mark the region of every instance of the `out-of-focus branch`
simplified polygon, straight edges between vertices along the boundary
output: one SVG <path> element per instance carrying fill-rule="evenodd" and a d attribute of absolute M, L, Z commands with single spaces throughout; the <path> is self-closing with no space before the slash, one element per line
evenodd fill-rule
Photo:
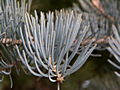
<path fill-rule="evenodd" d="M 113 22 L 115 21 L 115 18 L 112 16 L 106 13 L 101 3 L 100 4 L 100 0 L 91 0 L 92 3 L 94 7 L 98 9 L 101 14 L 103 14 L 103 16 L 104 16 Z"/>
<path fill-rule="evenodd" d="M 84 40 L 81 44 L 81 45 L 85 45 L 92 40 L 95 41 L 93 42 L 97 44 L 104 43 L 108 43 L 108 38 L 111 36 L 105 36 L 99 39 L 96 39 L 95 37 L 88 39 Z"/>
<path fill-rule="evenodd" d="M 98 39 L 94 37 L 89 39 L 84 40 L 81 44 L 83 46 L 90 42 L 91 40 L 95 42 L 94 43 L 98 44 L 103 43 L 108 43 L 108 38 L 111 36 L 105 36 L 103 37 Z M 22 44 L 22 40 L 15 40 L 8 38 L 2 38 L 4 39 L 0 39 L 0 43 L 5 44 L 10 44 L 14 45 L 19 44 L 17 45 Z M 34 43 L 34 40 L 33 41 Z"/>
<path fill-rule="evenodd" d="M 0 39 L 0 43 L 5 44 L 13 44 L 11 45 L 21 44 L 22 42 L 22 40 L 15 40 L 8 38 L 2 38 L 4 39 Z"/>

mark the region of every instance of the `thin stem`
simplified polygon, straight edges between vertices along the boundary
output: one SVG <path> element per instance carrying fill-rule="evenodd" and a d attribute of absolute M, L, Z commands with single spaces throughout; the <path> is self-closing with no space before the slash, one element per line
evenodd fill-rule
<path fill-rule="evenodd" d="M 110 36 L 106 36 L 98 39 L 97 39 L 94 37 L 90 39 L 87 39 L 81 42 L 81 46 L 82 44 L 83 46 L 90 42 L 91 40 L 96 41 L 94 42 L 98 44 L 103 43 L 108 43 L 107 39 L 108 40 L 109 37 L 110 39 Z M 14 40 L 10 38 L 2 38 L 1 40 L 0 38 L 0 43 L 5 44 L 14 44 L 12 45 L 18 44 L 18 45 L 22 43 L 22 40 Z M 33 41 L 34 43 L 34 40 Z"/>
<path fill-rule="evenodd" d="M 60 90 L 60 82 L 57 82 L 57 90 Z"/>

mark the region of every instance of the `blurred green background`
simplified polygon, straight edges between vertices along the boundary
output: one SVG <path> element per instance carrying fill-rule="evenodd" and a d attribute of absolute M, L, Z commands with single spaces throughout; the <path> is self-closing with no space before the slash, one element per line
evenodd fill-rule
<path fill-rule="evenodd" d="M 35 9 L 40 12 L 41 11 L 47 12 L 47 11 L 51 10 L 51 11 L 63 9 L 61 8 L 67 8 L 72 7 L 73 2 L 76 2 L 78 0 L 33 0 L 32 5 L 31 11 L 32 10 L 33 11 Z"/>

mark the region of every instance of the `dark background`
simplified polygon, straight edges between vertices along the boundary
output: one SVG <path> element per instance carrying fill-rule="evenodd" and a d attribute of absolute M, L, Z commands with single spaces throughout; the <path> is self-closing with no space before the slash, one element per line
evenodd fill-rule
<path fill-rule="evenodd" d="M 53 10 L 57 10 L 55 9 L 59 10 L 63 8 L 67 8 L 72 7 L 73 2 L 77 2 L 77 0 L 33 0 L 32 5 L 32 11 L 35 9 L 39 11 L 43 11 L 46 12 L 50 10 L 55 11 Z"/>

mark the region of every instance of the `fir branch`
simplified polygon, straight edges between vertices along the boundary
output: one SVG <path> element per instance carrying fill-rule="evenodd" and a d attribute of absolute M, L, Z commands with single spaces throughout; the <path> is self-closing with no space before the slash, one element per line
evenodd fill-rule
<path fill-rule="evenodd" d="M 14 66 L 16 62 L 17 58 L 14 47 L 13 45 L 19 43 L 20 40 L 15 40 L 18 39 L 18 35 L 16 34 L 24 21 L 24 17 L 26 12 L 29 12 L 31 3 L 31 0 L 28 0 L 28 4 L 27 5 L 26 0 L 24 0 L 20 2 L 19 2 L 16 0 L 1 0 L 0 3 L 0 68 L 3 70 L 0 70 L 1 73 L 0 74 L 1 75 L 3 76 L 4 75 L 2 74 L 7 75 L 11 78 L 9 79 L 12 80 L 10 75 L 12 71 L 8 72 L 7 73 L 6 68 L 10 68 L 10 71 L 13 66 L 14 68 Z M 11 46 L 8 46 L 8 44 L 11 44 Z"/>
<path fill-rule="evenodd" d="M 83 66 L 87 59 L 95 48 L 96 47 L 96 43 L 94 46 L 92 39 L 87 45 L 86 43 L 86 47 L 82 46 L 81 49 L 82 49 L 79 55 L 77 56 L 76 55 L 77 52 L 79 47 L 85 36 L 88 31 L 88 29 L 87 28 L 82 30 L 80 25 L 82 21 L 81 18 L 81 14 L 76 17 L 72 12 L 66 14 L 61 10 L 62 11 L 58 14 L 57 15 L 52 12 L 49 12 L 45 17 L 44 13 L 41 12 L 40 22 L 39 22 L 37 14 L 35 10 L 35 17 L 32 16 L 27 13 L 25 17 L 25 30 L 20 29 L 20 33 L 22 42 L 24 49 L 21 53 L 21 51 L 18 46 L 17 44 L 16 47 L 19 56 L 22 62 L 31 73 L 36 76 L 41 77 L 47 77 L 52 82 L 59 82 L 59 83 L 63 82 L 65 77 L 73 73 Z M 70 51 L 71 47 L 73 51 L 71 53 Z M 77 57 L 75 60 L 74 61 L 74 57 Z M 81 35 L 78 35 L 79 31 Z M 47 17 L 46 19 L 44 18 Z M 30 37 L 32 36 L 33 38 Z M 34 42 L 33 40 L 34 38 Z"/>

